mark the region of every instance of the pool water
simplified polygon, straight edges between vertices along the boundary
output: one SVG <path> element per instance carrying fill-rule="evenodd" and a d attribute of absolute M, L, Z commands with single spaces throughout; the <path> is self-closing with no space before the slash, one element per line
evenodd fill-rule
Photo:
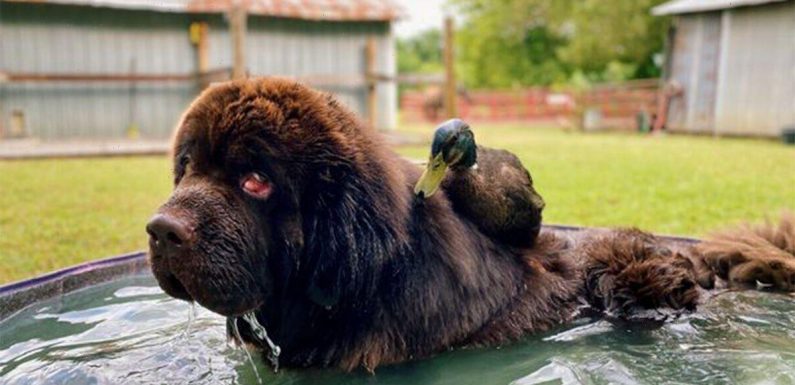
<path fill-rule="evenodd" d="M 714 297 L 695 314 L 684 316 L 655 329 L 625 329 L 600 320 L 582 320 L 545 334 L 531 337 L 522 342 L 496 349 L 466 349 L 442 354 L 435 358 L 377 369 L 375 376 L 361 372 L 343 373 L 333 370 L 281 370 L 275 374 L 255 356 L 256 367 L 263 384 L 595 384 L 795 384 L 795 297 L 755 292 L 725 292 Z M 188 331 L 191 308 L 187 303 L 167 297 L 150 276 L 137 276 L 90 288 L 38 304 L 0 323 L 0 384 L 257 384 L 257 377 L 244 352 L 226 341 L 225 319 L 204 309 L 198 309 Z"/>

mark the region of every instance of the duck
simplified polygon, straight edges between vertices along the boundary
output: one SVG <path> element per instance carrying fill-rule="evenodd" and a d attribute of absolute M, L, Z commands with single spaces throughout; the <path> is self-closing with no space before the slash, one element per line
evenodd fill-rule
<path fill-rule="evenodd" d="M 451 203 L 454 210 L 476 225 L 485 235 L 510 246 L 525 248 L 532 247 L 541 229 L 542 215 L 545 204 L 544 200 L 534 187 L 532 176 L 516 155 L 508 151 L 477 145 L 473 131 L 465 121 L 455 118 L 442 123 L 435 129 L 428 162 L 414 188 L 415 195 L 419 200 L 430 199 L 441 190 Z"/>

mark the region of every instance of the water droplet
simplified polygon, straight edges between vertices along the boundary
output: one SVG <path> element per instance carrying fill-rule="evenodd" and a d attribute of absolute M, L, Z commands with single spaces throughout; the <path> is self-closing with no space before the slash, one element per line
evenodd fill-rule
<path fill-rule="evenodd" d="M 190 335 L 192 325 L 197 316 L 196 303 L 194 302 L 190 302 L 190 306 L 188 314 L 188 320 L 186 323 L 185 329 L 180 338 L 183 339 L 188 338 Z"/>
<path fill-rule="evenodd" d="M 247 357 L 248 360 L 251 365 L 255 375 L 258 384 L 262 385 L 263 383 L 256 366 L 254 361 L 250 353 L 246 348 L 242 338 L 240 334 L 237 321 L 241 318 L 233 318 L 232 325 L 232 329 L 239 343 Z"/>
<path fill-rule="evenodd" d="M 254 312 L 254 311 L 244 314 L 243 319 L 247 321 L 251 326 L 252 330 L 256 337 L 264 341 L 268 344 L 270 352 L 268 356 L 269 360 L 273 366 L 274 372 L 278 372 L 279 364 L 278 358 L 280 354 L 280 347 L 277 345 L 270 339 L 264 326 L 259 323 Z"/>

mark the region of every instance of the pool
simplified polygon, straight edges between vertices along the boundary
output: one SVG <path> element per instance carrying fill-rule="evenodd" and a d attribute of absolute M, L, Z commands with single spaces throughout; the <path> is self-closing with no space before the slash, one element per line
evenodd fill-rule
<path fill-rule="evenodd" d="M 631 328 L 616 326 L 601 320 L 584 318 L 544 334 L 530 337 L 518 343 L 494 349 L 465 349 L 449 352 L 430 359 L 377 369 L 375 376 L 363 372 L 343 373 L 333 370 L 281 370 L 275 374 L 255 356 L 255 367 L 250 364 L 244 351 L 227 342 L 224 318 L 199 307 L 193 310 L 188 303 L 170 298 L 163 293 L 139 256 L 124 263 L 102 266 L 103 274 L 80 272 L 83 281 L 96 281 L 87 287 L 73 291 L 68 290 L 70 283 L 62 281 L 49 291 L 63 290 L 65 294 L 52 295 L 4 318 L 0 323 L 0 384 L 257 384 L 257 374 L 264 384 L 606 384 L 795 384 L 795 298 L 787 295 L 745 291 L 714 292 L 710 300 L 697 313 L 681 316 L 659 327 Z"/>

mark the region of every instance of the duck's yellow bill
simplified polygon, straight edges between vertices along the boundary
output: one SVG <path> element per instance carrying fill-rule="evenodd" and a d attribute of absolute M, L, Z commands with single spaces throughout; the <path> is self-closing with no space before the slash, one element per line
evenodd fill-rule
<path fill-rule="evenodd" d="M 440 153 L 428 163 L 426 168 L 415 186 L 414 190 L 415 194 L 425 198 L 432 196 L 438 189 L 445 174 L 448 165 L 444 162 L 442 154 Z"/>

